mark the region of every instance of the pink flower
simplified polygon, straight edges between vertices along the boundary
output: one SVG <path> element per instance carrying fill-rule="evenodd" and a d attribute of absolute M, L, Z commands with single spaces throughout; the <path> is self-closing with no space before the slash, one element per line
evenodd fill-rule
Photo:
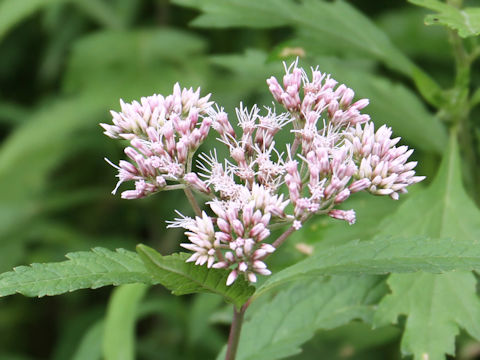
<path fill-rule="evenodd" d="M 122 199 L 137 199 L 162 190 L 186 187 L 202 194 L 209 208 L 194 218 L 181 215 L 166 227 L 183 227 L 188 241 L 179 245 L 193 253 L 187 260 L 197 265 L 228 270 L 226 285 L 232 285 L 239 276 L 254 284 L 258 275 L 271 275 L 265 260 L 295 230 L 299 230 L 313 215 L 325 215 L 354 224 L 356 220 L 355 211 L 338 209 L 339 205 L 345 202 L 356 193 L 364 190 L 377 195 L 388 195 L 396 200 L 411 185 L 423 180 L 423 176 L 415 176 L 416 162 L 408 160 L 413 151 L 406 146 L 396 146 L 401 138 L 392 138 L 392 130 L 385 125 L 376 130 L 368 115 L 361 112 L 369 103 L 368 99 L 355 100 L 354 91 L 313 67 L 310 76 L 298 66 L 298 60 L 286 67 L 281 84 L 275 77 L 268 78 L 267 83 L 273 96 L 288 112 L 277 114 L 274 108 L 244 107 L 242 103 L 236 110 L 235 124 L 221 107 L 213 108 L 208 96 L 200 97 L 199 90 L 183 89 L 176 83 L 171 96 L 154 95 L 128 104 L 121 101 L 121 112 L 112 112 L 114 124 L 101 124 L 107 136 L 129 140 L 130 144 L 124 149 L 129 161 L 121 160 L 118 166 L 108 162 L 118 170 L 118 181 L 113 194 L 123 182 L 134 181 L 136 188 L 122 192 Z M 208 134 L 211 126 L 219 135 L 219 146 L 226 146 L 226 159 L 218 158 L 216 146 L 212 152 L 197 155 L 195 165 L 192 160 L 195 152 Z M 269 239 L 273 228 L 285 225 L 289 229 L 270 244 Z M 286 145 L 286 151 L 281 151 L 276 136 L 283 131 L 287 133 L 280 138 L 284 143 L 289 135 L 294 139 Z M 285 131 L 287 125 L 293 130 Z"/>
<path fill-rule="evenodd" d="M 130 164 L 127 168 L 124 161 L 117 167 L 119 180 L 115 189 L 115 193 L 121 183 L 130 180 L 137 180 L 135 190 L 129 190 L 122 193 L 122 198 L 131 199 L 143 197 L 162 190 L 166 187 L 168 181 L 181 181 L 185 175 L 191 156 L 207 136 L 212 122 L 208 115 L 211 110 L 212 102 L 208 101 L 210 95 L 201 98 L 199 94 L 200 90 L 181 89 L 178 83 L 174 85 L 173 94 L 166 97 L 159 95 L 154 95 L 142 98 L 140 102 L 125 103 L 121 101 L 121 112 L 112 112 L 113 120 L 113 125 L 101 124 L 107 136 L 114 138 L 121 138 L 130 140 L 130 147 L 125 148 L 125 153 L 130 159 Z M 194 181 L 191 175 L 185 181 L 193 186 L 201 187 L 204 192 L 208 192 L 199 181 Z"/>
<path fill-rule="evenodd" d="M 370 192 L 377 195 L 388 195 L 397 201 L 400 193 L 407 193 L 407 186 L 414 184 L 423 180 L 425 176 L 415 176 L 414 169 L 418 162 L 408 162 L 408 159 L 414 151 L 406 146 L 394 146 L 399 142 L 400 138 L 391 138 L 392 133 L 391 129 L 384 125 L 375 132 L 373 123 L 368 123 L 363 126 L 359 125 L 349 130 L 349 136 L 357 163 L 359 163 L 359 167 L 355 177 L 364 181 L 363 186 Z"/>

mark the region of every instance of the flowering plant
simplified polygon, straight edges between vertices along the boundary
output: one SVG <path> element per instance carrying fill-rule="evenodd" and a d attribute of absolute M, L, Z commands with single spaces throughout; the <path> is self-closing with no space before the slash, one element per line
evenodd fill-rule
<path fill-rule="evenodd" d="M 480 304 L 478 278 L 480 263 L 480 107 L 480 9 L 473 0 L 408 0 L 404 4 L 308 0 L 34 1 L 0 0 L 0 130 L 3 141 L 0 151 L 0 297 L 16 294 L 37 297 L 63 294 L 81 289 L 115 286 L 53 299 L 26 300 L 18 296 L 0 300 L 0 358 L 61 360 L 206 359 L 269 360 L 286 359 L 398 359 L 400 355 L 419 360 L 444 360 L 448 356 L 466 360 L 478 357 L 480 346 Z M 183 89 L 180 84 L 202 84 L 202 89 Z M 7 271 L 18 263 L 32 263 Z M 70 250 L 63 261 L 53 262 Z M 99 121 L 108 138 L 101 136 Z"/>
<path fill-rule="evenodd" d="M 311 75 L 298 65 L 298 60 L 286 67 L 282 86 L 274 76 L 266 81 L 275 100 L 287 111 L 277 115 L 275 108 L 265 108 L 264 113 L 256 104 L 249 110 L 241 104 L 236 110 L 236 120 L 232 122 L 222 107 L 209 100 L 211 95 L 200 97 L 200 90 L 182 89 L 176 83 L 171 96 L 153 95 L 128 104 L 121 101 L 121 113 L 112 111 L 113 124 L 101 124 L 108 137 L 130 141 L 124 151 L 130 161 L 121 160 L 118 166 L 108 162 L 118 170 L 118 182 L 114 194 L 123 182 L 134 181 L 135 189 L 122 191 L 123 199 L 137 199 L 163 191 L 182 189 L 196 214 L 195 218 L 181 214 L 166 227 L 183 227 L 189 241 L 179 245 L 193 253 L 185 261 L 200 266 L 228 271 L 225 286 L 231 286 L 241 275 L 248 283 L 257 283 L 257 275 L 272 275 L 265 261 L 289 236 L 313 216 L 324 215 L 355 224 L 355 210 L 339 210 L 338 206 L 355 193 L 365 191 L 375 195 L 387 195 L 396 201 L 401 193 L 406 193 L 408 186 L 424 180 L 424 176 L 415 176 L 416 162 L 408 160 L 413 151 L 406 146 L 396 146 L 401 138 L 392 138 L 392 130 L 384 125 L 376 131 L 369 115 L 360 112 L 368 105 L 368 99 L 354 100 L 354 91 L 316 68 L 311 68 Z M 225 359 L 234 359 L 239 340 L 241 319 L 248 305 L 248 301 L 235 311 Z M 218 141 L 228 148 L 228 157 L 221 161 L 215 152 L 195 154 L 209 133 L 210 127 L 216 132 Z M 290 131 L 293 141 L 282 148 L 276 144 L 275 136 L 282 131 Z M 274 240 L 270 239 L 272 229 L 279 226 L 288 228 Z M 206 199 L 204 205 L 198 204 L 194 191 Z"/>
<path fill-rule="evenodd" d="M 368 98 L 353 102 L 354 91 L 313 67 L 310 75 L 298 65 L 298 60 L 286 67 L 282 86 L 275 77 L 268 78 L 267 83 L 274 99 L 286 109 L 285 113 L 277 114 L 273 108 L 265 108 L 265 114 L 255 105 L 249 110 L 241 104 L 236 110 L 237 121 L 232 122 L 222 108 L 210 101 L 210 95 L 200 98 L 200 90 L 182 89 L 176 83 L 171 96 L 154 95 L 129 104 L 121 102 L 121 113 L 112 112 L 114 125 L 101 124 L 110 138 L 129 140 L 130 144 L 125 150 L 130 162 L 122 160 L 117 167 L 119 180 L 113 194 L 124 181 L 135 181 L 135 189 L 122 191 L 122 199 L 141 198 L 161 191 L 183 189 L 196 214 L 195 219 L 181 214 L 167 226 L 185 228 L 189 242 L 180 245 L 194 253 L 186 261 L 212 268 L 229 269 L 226 285 L 231 285 L 241 274 L 251 283 L 257 282 L 257 275 L 271 275 L 264 260 L 280 246 L 292 232 L 301 228 L 303 223 L 315 215 L 325 215 L 355 224 L 355 210 L 343 210 L 336 208 L 353 194 L 364 190 L 376 195 L 388 195 L 397 201 L 400 193 L 406 193 L 408 186 L 423 180 L 424 176 L 415 176 L 414 169 L 417 162 L 407 162 L 413 151 L 406 146 L 396 146 L 400 138 L 392 138 L 392 130 L 384 125 L 376 131 L 369 115 L 359 112 L 368 105 Z M 202 142 L 207 136 L 211 127 L 218 135 L 218 141 L 228 146 L 229 158 L 219 162 L 216 152 L 198 154 L 197 170 L 192 170 L 196 152 Z M 287 131 L 290 125 L 293 141 L 283 149 L 276 146 L 275 135 L 281 131 Z M 191 190 L 206 195 L 209 212 L 202 210 Z M 284 225 L 289 228 L 274 241 L 270 240 L 271 228 Z"/>

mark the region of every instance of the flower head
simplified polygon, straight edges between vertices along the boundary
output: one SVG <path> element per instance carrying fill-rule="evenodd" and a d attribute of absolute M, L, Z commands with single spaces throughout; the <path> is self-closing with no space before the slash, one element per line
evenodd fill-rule
<path fill-rule="evenodd" d="M 170 96 L 154 95 L 129 104 L 121 102 L 121 113 L 112 112 L 113 124 L 102 124 L 107 136 L 129 140 L 130 144 L 124 149 L 129 161 L 121 160 L 118 166 L 109 163 L 118 170 L 116 191 L 121 183 L 134 180 L 135 189 L 124 191 L 121 197 L 129 199 L 139 198 L 164 189 L 172 189 L 170 183 L 179 183 L 180 188 L 186 186 L 206 196 L 208 209 L 201 212 L 196 205 L 197 216 L 193 218 L 181 215 L 167 226 L 184 228 L 188 242 L 180 243 L 183 248 L 193 253 L 187 260 L 197 265 L 228 270 L 227 285 L 232 285 L 240 275 L 250 282 L 257 282 L 257 275 L 270 275 L 266 260 L 292 231 L 301 229 L 304 222 L 316 215 L 323 215 L 355 224 L 355 210 L 342 210 L 337 207 L 356 193 L 364 190 L 376 195 L 388 195 L 394 199 L 406 192 L 409 185 L 422 181 L 425 177 L 415 175 L 416 162 L 408 160 L 413 151 L 406 146 L 396 146 L 401 138 L 392 138 L 392 129 L 384 125 L 376 130 L 368 115 L 361 112 L 370 103 L 368 99 L 354 100 L 354 91 L 317 68 L 312 68 L 309 74 L 295 62 L 285 66 L 285 75 L 280 83 L 274 76 L 266 80 L 274 99 L 287 110 L 277 115 L 275 108 L 244 107 L 242 102 L 236 110 L 236 120 L 230 120 L 228 114 L 219 106 L 213 107 L 208 96 L 200 97 L 199 90 L 183 89 L 176 83 Z M 208 133 L 211 126 L 219 134 L 219 145 L 227 147 L 227 158 L 219 158 L 216 150 L 197 155 L 195 163 L 191 162 L 195 152 Z M 291 226 L 286 232 L 274 241 L 270 240 L 273 228 L 283 225 Z M 282 140 L 290 136 L 292 141 L 282 150 L 276 137 L 282 132 Z"/>
<path fill-rule="evenodd" d="M 188 171 L 189 164 L 192 154 L 205 139 L 213 120 L 208 115 L 212 107 L 212 102 L 208 101 L 210 95 L 200 98 L 200 89 L 181 89 L 178 83 L 173 87 L 173 94 L 166 97 L 159 95 L 154 95 L 142 98 L 140 102 L 134 101 L 130 103 L 121 102 L 121 112 L 111 112 L 113 117 L 113 124 L 101 124 L 107 136 L 114 138 L 128 139 L 131 145 L 125 148 L 125 152 L 130 162 L 121 162 L 119 166 L 115 166 L 119 171 L 119 181 L 114 191 L 115 192 L 123 181 L 135 180 L 135 189 L 124 191 L 122 197 L 128 199 L 140 198 L 161 190 L 167 185 L 167 181 L 182 181 Z M 194 180 L 190 175 L 188 179 Z"/>
<path fill-rule="evenodd" d="M 229 285 L 235 281 L 239 274 L 243 274 L 249 282 L 256 282 L 256 274 L 269 275 L 270 273 L 262 259 L 275 250 L 274 246 L 263 242 L 270 236 L 269 223 L 273 217 L 285 217 L 284 210 L 289 201 L 283 201 L 282 196 L 276 196 L 260 186 L 256 186 L 251 191 L 244 189 L 242 198 L 223 200 L 214 200 L 208 203 L 210 208 L 214 215 L 210 216 L 205 212 L 193 219 L 183 216 L 170 223 L 169 227 L 182 227 L 187 230 L 185 234 L 191 243 L 181 243 L 183 248 L 193 251 L 193 255 L 186 261 L 201 265 L 205 264 L 209 267 L 229 269 L 230 273 L 227 283 Z"/>

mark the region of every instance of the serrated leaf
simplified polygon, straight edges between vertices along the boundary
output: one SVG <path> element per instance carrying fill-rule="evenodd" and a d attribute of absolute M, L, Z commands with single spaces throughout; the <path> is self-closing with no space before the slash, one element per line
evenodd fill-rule
<path fill-rule="evenodd" d="M 328 278 L 319 278 L 314 281 L 302 282 L 295 284 L 280 292 L 271 300 L 255 308 L 253 312 L 247 311 L 246 315 L 249 319 L 243 325 L 237 357 L 238 360 L 271 360 L 284 358 L 301 352 L 300 345 L 309 340 L 318 329 L 331 329 L 347 323 L 354 319 L 370 320 L 374 312 L 374 304 L 386 291 L 382 278 L 371 276 L 360 277 L 356 276 L 339 276 Z M 216 359 L 225 358 L 222 352 Z"/>
<path fill-rule="evenodd" d="M 111 296 L 108 307 L 105 323 L 103 337 L 103 356 L 105 360 L 131 360 L 135 359 L 135 327 L 137 315 L 137 308 L 148 288 L 146 284 L 127 284 L 115 289 Z"/>
<path fill-rule="evenodd" d="M 426 273 L 397 275 L 390 277 L 387 282 L 392 291 L 392 295 L 387 295 L 381 302 L 375 316 L 376 325 L 379 326 L 397 322 L 398 314 L 404 314 L 408 317 L 405 326 L 405 330 L 402 340 L 402 354 L 407 355 L 413 355 L 415 359 L 422 360 L 426 359 L 430 360 L 445 359 L 445 353 L 453 356 L 455 352 L 455 336 L 459 334 L 461 327 L 476 338 L 480 339 L 480 301 L 476 293 L 476 279 L 472 273 L 454 272 L 445 274 L 435 275 Z"/>
<path fill-rule="evenodd" d="M 201 27 L 217 27 L 221 28 L 226 27 L 236 27 L 245 26 L 257 28 L 266 28 L 282 26 L 287 24 L 288 13 L 291 9 L 291 5 L 290 1 L 272 0 L 257 1 L 245 0 L 226 0 L 221 2 L 214 0 L 175 0 L 172 2 L 178 5 L 199 9 L 204 12 L 192 21 L 193 25 Z"/>
<path fill-rule="evenodd" d="M 467 37 L 480 35 L 480 7 L 459 9 L 447 3 L 441 2 L 437 0 L 408 0 L 413 4 L 427 8 L 435 11 L 438 13 L 425 16 L 425 25 L 443 25 L 458 31 L 459 36 L 465 38 Z"/>
<path fill-rule="evenodd" d="M 480 270 L 480 242 L 453 240 L 449 238 L 430 238 L 419 236 L 380 236 L 370 241 L 353 241 L 341 246 L 328 248 L 312 255 L 306 259 L 271 276 L 257 291 L 254 296 L 255 298 L 285 283 L 305 278 L 327 275 L 350 274 L 380 274 L 424 271 L 434 273 L 440 273 L 455 270 Z"/>
<path fill-rule="evenodd" d="M 156 281 L 170 290 L 176 295 L 181 295 L 193 293 L 204 292 L 214 293 L 223 296 L 226 301 L 231 303 L 238 307 L 242 306 L 250 297 L 256 289 L 249 285 L 246 280 L 240 277 L 230 286 L 226 286 L 226 281 L 229 271 L 221 269 L 209 269 L 205 266 L 200 266 L 190 263 L 185 262 L 190 255 L 185 253 L 179 253 L 167 256 L 163 256 L 154 250 L 142 244 L 137 246 L 137 251 L 143 261 Z"/>
<path fill-rule="evenodd" d="M 385 34 L 367 17 L 346 2 L 342 1 L 328 2 L 309 0 L 296 1 L 288 0 L 269 0 L 265 1 L 249 0 L 228 0 L 224 1 L 210 0 L 173 0 L 176 4 L 195 8 L 203 12 L 193 21 L 193 25 L 203 27 L 253 27 L 257 28 L 287 26 L 294 27 L 299 37 L 313 43 L 342 52 L 356 53 L 383 61 L 389 66 L 409 76 L 414 65 L 402 52 L 393 45 Z"/>
<path fill-rule="evenodd" d="M 137 254 L 123 249 L 113 251 L 103 248 L 94 248 L 89 253 L 85 251 L 70 253 L 65 256 L 70 260 L 54 263 L 35 263 L 29 266 L 16 267 L 13 271 L 7 272 L 0 275 L 0 296 L 5 296 L 17 293 L 30 297 L 39 296 L 37 297 L 56 295 L 81 289 L 91 288 L 93 289 L 109 285 L 117 285 L 133 283 L 143 283 L 150 284 L 155 283 Z"/>
<path fill-rule="evenodd" d="M 471 273 L 461 272 L 438 275 L 426 274 L 392 274 L 388 281 L 392 289 L 392 294 L 385 297 L 380 304 L 374 321 L 378 326 L 396 321 L 397 316 L 406 315 L 407 319 L 401 345 L 403 354 L 412 354 L 415 359 L 422 360 L 427 358 L 430 360 L 445 359 L 444 353 L 453 355 L 455 338 L 460 328 L 464 328 L 473 336 L 480 340 L 480 328 L 478 324 L 480 313 L 480 303 L 477 297 L 474 278 Z M 480 212 L 463 189 L 456 136 L 453 134 L 436 178 L 428 189 L 405 202 L 394 216 L 395 222 L 387 218 L 380 226 L 383 234 L 392 233 L 407 236 L 413 234 L 421 234 L 434 237 L 443 237 L 447 236 L 452 238 L 452 251 L 462 248 L 468 251 L 478 246 L 480 235 Z M 459 270 L 465 270 L 461 261 L 451 265 Z"/>

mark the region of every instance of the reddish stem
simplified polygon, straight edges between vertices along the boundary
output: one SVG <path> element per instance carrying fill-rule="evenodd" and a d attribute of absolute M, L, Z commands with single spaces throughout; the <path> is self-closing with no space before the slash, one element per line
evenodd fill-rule
<path fill-rule="evenodd" d="M 234 306 L 234 311 L 233 320 L 230 329 L 225 360 L 235 360 L 239 342 L 242 325 L 243 324 L 244 314 L 249 303 L 249 301 L 238 310 Z"/>

